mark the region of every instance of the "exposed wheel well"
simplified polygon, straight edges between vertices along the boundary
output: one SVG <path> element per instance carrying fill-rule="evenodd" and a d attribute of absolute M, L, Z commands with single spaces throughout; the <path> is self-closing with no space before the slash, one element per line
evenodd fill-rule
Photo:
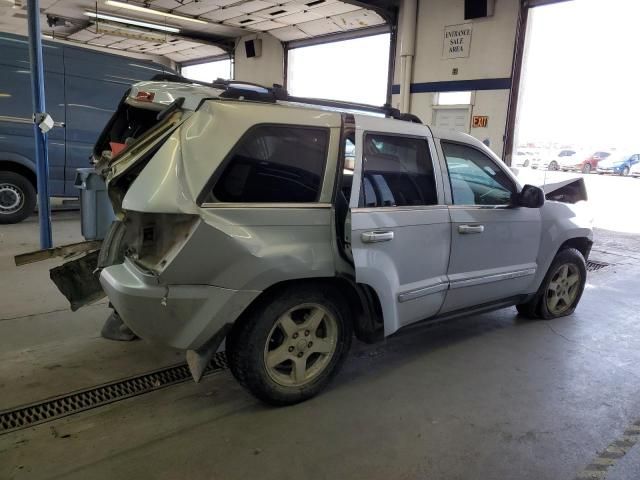
<path fill-rule="evenodd" d="M 231 330 L 230 336 L 242 322 L 245 317 L 263 307 L 273 296 L 290 287 L 299 287 L 303 285 L 311 285 L 315 288 L 322 289 L 333 289 L 337 294 L 342 295 L 349 305 L 351 315 L 350 319 L 356 336 L 359 340 L 369 343 L 377 341 L 383 338 L 384 327 L 380 302 L 377 295 L 373 289 L 366 285 L 357 284 L 351 279 L 340 277 L 326 277 L 320 278 L 299 279 L 283 281 L 273 285 L 262 292 L 244 311 L 234 324 Z"/>
<path fill-rule="evenodd" d="M 560 246 L 559 251 L 569 248 L 574 248 L 578 250 L 583 256 L 587 260 L 589 256 L 593 243 L 591 240 L 585 237 L 576 237 L 578 238 L 573 238 L 566 241 Z"/>
<path fill-rule="evenodd" d="M 21 175 L 28 179 L 37 191 L 37 183 L 36 174 L 31 170 L 27 167 L 18 163 L 10 161 L 4 160 L 0 160 L 0 171 L 10 171 Z"/>

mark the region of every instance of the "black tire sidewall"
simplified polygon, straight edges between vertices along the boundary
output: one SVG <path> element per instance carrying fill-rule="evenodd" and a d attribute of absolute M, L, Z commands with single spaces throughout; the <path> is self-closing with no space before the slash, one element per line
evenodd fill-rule
<path fill-rule="evenodd" d="M 19 210 L 10 214 L 0 214 L 0 224 L 9 224 L 18 223 L 22 221 L 32 214 L 35 208 L 36 202 L 36 191 L 32 183 L 27 178 L 20 174 L 14 172 L 0 171 L 0 184 L 5 183 L 13 185 L 21 191 L 24 196 L 24 200 L 22 208 Z"/>
<path fill-rule="evenodd" d="M 574 311 L 580 300 L 583 293 L 586 282 L 586 263 L 583 256 L 577 249 L 571 248 L 560 250 L 554 259 L 541 285 L 539 292 L 539 296 L 538 313 L 541 318 L 546 319 L 551 319 L 571 315 Z M 546 298 L 548 287 L 553 275 L 561 265 L 570 263 L 574 265 L 578 268 L 581 276 L 578 294 L 572 303 L 571 307 L 559 315 L 550 312 L 547 307 Z"/>
<path fill-rule="evenodd" d="M 227 350 L 231 371 L 238 381 L 259 399 L 273 405 L 289 405 L 311 398 L 323 389 L 337 372 L 345 359 L 350 347 L 352 336 L 352 327 L 348 317 L 348 307 L 341 295 L 332 288 L 318 288 L 304 286 L 297 288 L 288 288 L 265 301 L 248 316 L 240 320 L 242 323 L 231 334 L 227 343 Z M 329 364 L 312 382 L 300 387 L 289 387 L 278 384 L 269 376 L 264 363 L 264 348 L 274 324 L 281 315 L 292 308 L 305 303 L 315 303 L 320 304 L 335 316 L 338 326 L 338 339 L 335 353 Z"/>

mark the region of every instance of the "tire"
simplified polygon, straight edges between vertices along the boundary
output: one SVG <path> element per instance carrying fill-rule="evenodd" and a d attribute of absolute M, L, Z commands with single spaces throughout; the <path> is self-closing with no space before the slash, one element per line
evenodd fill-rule
<path fill-rule="evenodd" d="M 622 171 L 621 174 L 623 176 L 628 176 L 630 171 L 629 167 L 625 166 Z"/>
<path fill-rule="evenodd" d="M 587 174 L 587 175 L 591 173 L 591 165 L 588 163 L 583 166 L 582 171 L 583 174 Z"/>
<path fill-rule="evenodd" d="M 21 222 L 34 212 L 36 201 L 36 190 L 32 183 L 25 177 L 17 173 L 9 171 L 0 171 L 0 224 L 11 224 Z"/>
<path fill-rule="evenodd" d="M 548 165 L 548 169 L 552 171 L 557 171 L 559 168 L 559 166 L 557 162 L 556 161 L 553 161 Z"/>
<path fill-rule="evenodd" d="M 261 301 L 239 320 L 227 339 L 227 352 L 230 370 L 239 383 L 263 402 L 278 406 L 295 404 L 313 397 L 326 387 L 345 361 L 352 339 L 352 326 L 349 320 L 349 310 L 346 301 L 336 289 L 318 285 L 304 285 L 299 287 L 289 287 Z M 269 357 L 273 358 L 273 364 L 269 365 Z"/>
<path fill-rule="evenodd" d="M 523 167 L 529 167 L 529 160 L 525 160 L 523 164 Z"/>
<path fill-rule="evenodd" d="M 539 289 L 534 298 L 527 302 L 516 306 L 519 314 L 529 318 L 553 319 L 573 314 L 582 295 L 586 281 L 586 262 L 579 250 L 572 248 L 560 250 L 554 259 Z M 554 303 L 553 299 L 560 296 L 556 294 L 558 288 L 565 293 L 560 300 Z M 570 285 L 570 277 L 578 275 L 577 279 Z M 565 267 L 568 275 L 563 279 L 563 271 Z"/>

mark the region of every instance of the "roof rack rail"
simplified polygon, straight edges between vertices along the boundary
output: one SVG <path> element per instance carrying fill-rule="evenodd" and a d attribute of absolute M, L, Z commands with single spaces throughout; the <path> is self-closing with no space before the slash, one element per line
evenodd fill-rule
<path fill-rule="evenodd" d="M 231 80 L 217 79 L 210 83 L 188 79 L 179 75 L 165 74 L 160 74 L 153 77 L 153 81 L 167 81 L 185 83 L 194 83 L 224 90 L 219 98 L 231 98 L 262 102 L 274 103 L 279 101 L 336 108 L 382 114 L 395 119 L 415 123 L 423 123 L 418 116 L 408 113 L 402 113 L 397 109 L 388 104 L 380 106 L 352 102 L 324 99 L 291 96 L 283 86 L 278 84 L 269 87 L 249 82 Z"/>

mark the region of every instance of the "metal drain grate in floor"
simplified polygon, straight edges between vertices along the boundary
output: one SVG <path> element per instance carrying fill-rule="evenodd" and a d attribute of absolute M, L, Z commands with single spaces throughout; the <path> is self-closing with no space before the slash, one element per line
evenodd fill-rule
<path fill-rule="evenodd" d="M 153 391 L 192 379 L 187 364 L 180 364 L 174 366 L 81 390 L 35 403 L 21 406 L 0 412 L 0 435 L 91 409 L 121 400 Z M 227 368 L 226 356 L 223 351 L 215 354 L 205 372 L 207 375 Z"/>
<path fill-rule="evenodd" d="M 587 271 L 596 271 L 606 267 L 610 265 L 609 263 L 597 261 L 589 260 L 586 263 L 586 267 Z"/>

